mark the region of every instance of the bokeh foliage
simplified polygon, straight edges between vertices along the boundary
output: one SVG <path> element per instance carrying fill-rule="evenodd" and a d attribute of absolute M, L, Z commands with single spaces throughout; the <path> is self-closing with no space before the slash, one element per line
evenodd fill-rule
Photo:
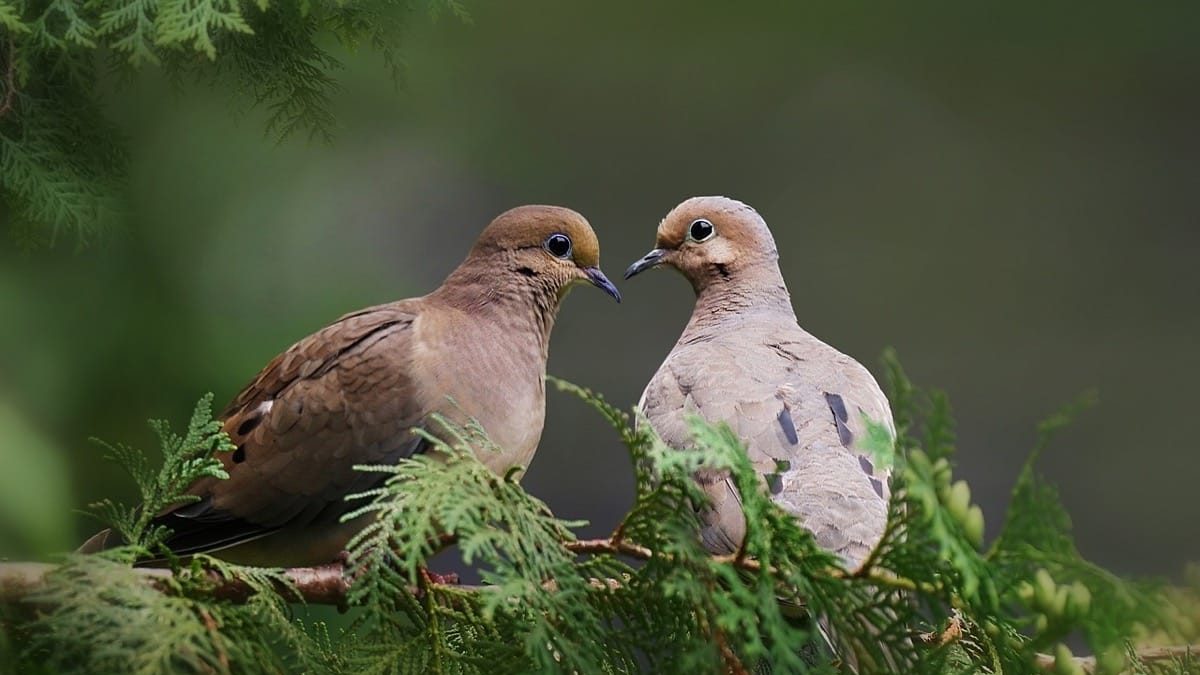
<path fill-rule="evenodd" d="M 346 566 L 355 576 L 348 601 L 354 622 L 341 632 L 293 618 L 287 581 L 280 571 L 234 567 L 207 557 L 170 562 L 176 575 L 167 589 L 152 589 L 128 566 L 135 557 L 160 554 L 161 536 L 110 504 L 102 509 L 131 543 L 95 557 L 69 556 L 29 607 L 5 623 L 7 659 L 21 667 L 47 663 L 55 672 L 99 672 L 119 666 L 126 672 L 285 672 L 459 673 L 514 672 L 794 672 L 963 672 L 1030 673 L 1047 666 L 1062 674 L 1083 672 L 1062 640 L 1080 630 L 1098 657 L 1099 672 L 1192 672 L 1194 661 L 1139 662 L 1130 648 L 1139 630 L 1179 638 L 1188 630 L 1158 584 L 1124 581 L 1083 560 L 1073 546 L 1069 520 L 1033 465 L 1052 432 L 1069 417 L 1069 410 L 1052 419 L 1014 491 L 1010 512 L 991 548 L 982 549 L 982 514 L 975 516 L 966 484 L 952 482 L 954 427 L 945 398 L 914 389 L 892 357 L 887 358 L 900 437 L 875 436 L 898 451 L 887 537 L 860 570 L 845 570 L 763 492 L 739 441 L 727 427 L 694 422 L 695 448 L 679 452 L 664 445 L 646 426 L 590 392 L 557 380 L 558 388 L 576 394 L 610 422 L 631 455 L 636 472 L 637 498 L 616 532 L 600 546 L 582 549 L 573 532 L 580 524 L 560 520 L 510 478 L 490 473 L 474 455 L 495 450 L 479 427 L 456 428 L 442 421 L 449 437 L 429 439 L 435 451 L 394 466 L 361 466 L 386 478 L 379 488 L 350 498 L 364 505 L 349 517 L 373 514 L 372 524 L 351 544 Z M 738 556 L 710 557 L 699 544 L 694 504 L 705 497 L 690 477 L 701 467 L 732 471 L 748 520 L 746 549 Z M 161 506 L 164 486 L 179 485 L 214 468 L 204 458 L 222 445 L 200 403 L 185 436 L 163 432 L 164 470 L 133 472 L 144 493 Z M 465 560 L 480 569 L 486 587 L 468 589 L 431 583 L 421 568 L 452 536 Z M 218 601 L 205 594 L 213 574 L 243 578 L 256 592 L 247 605 Z M 122 460 L 145 466 L 126 451 Z"/>
<path fill-rule="evenodd" d="M 0 466 L 5 467 L 0 473 L 0 538 L 11 540 L 9 545 L 17 550 L 54 551 L 67 547 L 74 533 L 69 513 L 70 500 L 65 464 L 53 443 L 28 424 L 6 401 L 0 400 Z"/>

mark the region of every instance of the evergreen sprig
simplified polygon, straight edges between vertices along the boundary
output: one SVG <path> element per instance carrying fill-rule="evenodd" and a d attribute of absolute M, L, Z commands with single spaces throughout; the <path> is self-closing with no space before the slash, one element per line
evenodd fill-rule
<path fill-rule="evenodd" d="M 93 513 L 120 536 L 125 545 L 109 555 L 127 556 L 129 560 L 155 555 L 159 546 L 170 533 L 163 527 L 151 525 L 153 518 L 168 507 L 198 501 L 198 497 L 186 494 L 187 488 L 196 481 L 205 478 L 227 479 L 228 475 L 215 453 L 232 451 L 237 448 L 222 430 L 220 422 L 212 419 L 212 393 L 200 398 L 183 435 L 175 434 L 166 420 L 152 420 L 148 423 L 159 439 L 162 462 L 157 468 L 152 467 L 146 455 L 137 449 L 121 444 L 112 444 L 96 439 L 92 440 L 104 448 L 108 458 L 121 464 L 134 480 L 140 495 L 139 504 L 132 506 L 106 499 L 92 505 Z"/>
<path fill-rule="evenodd" d="M 953 481 L 954 425 L 944 396 L 912 387 L 893 356 L 887 362 L 898 434 L 877 427 L 869 435 L 896 463 L 886 536 L 860 568 L 847 569 L 765 494 L 739 440 L 728 427 L 692 420 L 693 448 L 670 449 L 645 424 L 587 391 L 556 379 L 559 389 L 578 395 L 612 424 L 634 461 L 636 500 L 609 538 L 582 542 L 573 533 L 580 523 L 559 520 L 514 480 L 491 472 L 480 460 L 498 451 L 478 425 L 432 419 L 438 434 L 422 433 L 427 451 L 397 465 L 359 467 L 380 476 L 379 487 L 353 497 L 358 507 L 346 517 L 366 525 L 346 556 L 351 626 L 339 631 L 295 621 L 288 604 L 303 595 L 282 571 L 239 568 L 205 557 L 171 562 L 170 577 L 140 575 L 128 558 L 67 557 L 32 598 L 32 617 L 4 618 L 9 663 L 46 664 L 55 672 L 205 672 L 456 673 L 529 672 L 600 673 L 818 672 L 983 673 L 1083 672 L 1190 672 L 1196 657 L 1179 649 L 1157 654 L 1131 649 L 1138 635 L 1194 639 L 1193 596 L 1179 590 L 1168 598 L 1157 584 L 1125 581 L 1080 558 L 1054 491 L 1037 476 L 1034 461 L 1066 414 L 1054 417 L 1018 480 L 1008 518 L 991 548 L 982 549 L 982 518 L 963 483 Z M 213 453 L 227 446 L 203 399 L 183 436 L 157 423 L 166 462 L 154 472 L 129 449 L 113 449 L 130 467 L 146 501 L 144 509 L 106 508 L 113 525 L 147 552 L 159 535 L 145 531 L 144 514 L 183 500 L 182 491 L 193 478 L 217 472 Z M 697 507 L 705 497 L 692 478 L 699 470 L 729 473 L 748 519 L 744 547 L 732 556 L 711 556 L 699 545 Z M 425 566 L 452 542 L 465 561 L 481 570 L 484 587 L 436 584 Z M 1081 633 L 1097 657 L 1087 662 L 1073 657 L 1063 640 Z M 237 600 L 215 591 L 228 579 L 240 579 L 250 590 Z"/>
<path fill-rule="evenodd" d="M 499 451 L 476 424 L 461 427 L 437 416 L 432 421 L 445 431 L 448 441 L 421 431 L 430 450 L 396 466 L 358 467 L 362 470 L 389 474 L 383 487 L 351 498 L 372 497 L 371 503 L 346 516 L 370 521 L 349 546 L 348 568 L 358 574 L 351 592 L 351 602 L 368 608 L 361 627 L 379 644 L 394 642 L 395 635 L 416 626 L 435 631 L 417 646 L 402 639 L 400 653 L 423 666 L 407 672 L 473 672 L 498 660 L 541 672 L 558 666 L 584 672 L 619 655 L 608 653 L 603 635 L 603 616 L 592 602 L 589 574 L 623 574 L 627 569 L 616 564 L 578 566 L 564 543 L 573 541 L 572 524 L 557 520 L 543 503 L 529 495 L 509 476 L 499 476 L 487 469 L 475 456 Z M 429 585 L 420 568 L 446 537 L 453 537 L 465 562 L 479 566 L 484 579 L 492 588 L 469 597 Z M 408 597 L 410 585 L 421 585 L 424 598 Z M 480 644 L 489 644 L 485 661 L 475 651 Z M 496 640 L 495 627 L 505 627 L 504 639 Z M 544 582 L 554 581 L 555 591 L 547 594 Z"/>

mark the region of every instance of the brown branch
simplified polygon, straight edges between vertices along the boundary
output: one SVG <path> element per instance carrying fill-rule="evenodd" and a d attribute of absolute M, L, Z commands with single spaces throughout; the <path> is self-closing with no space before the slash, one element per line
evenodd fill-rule
<path fill-rule="evenodd" d="M 723 633 L 719 629 L 714 632 L 714 637 L 717 643 L 722 660 L 728 675 L 750 675 L 739 658 L 729 645 Z"/>
<path fill-rule="evenodd" d="M 324 566 L 286 569 L 283 574 L 291 585 L 279 584 L 277 592 L 289 600 L 316 604 L 340 606 L 345 604 L 349 585 L 340 562 Z M 21 602 L 46 586 L 46 578 L 57 566 L 43 563 L 0 563 L 0 604 Z M 208 591 L 212 598 L 237 603 L 245 603 L 254 595 L 255 589 L 243 579 L 222 577 L 214 571 L 206 571 L 211 585 Z M 164 592 L 171 592 L 172 571 L 160 568 L 135 568 L 135 572 L 156 588 Z"/>
<path fill-rule="evenodd" d="M 291 586 L 281 585 L 276 591 L 289 599 L 312 604 L 344 606 L 351 579 L 345 575 L 341 562 L 328 565 L 285 569 L 284 573 Z M 19 602 L 44 587 L 46 574 L 55 569 L 55 565 L 38 563 L 0 563 L 0 604 Z M 564 542 L 565 548 L 577 554 L 598 554 L 619 555 L 639 560 L 648 560 L 657 555 L 651 549 L 625 540 L 595 539 Z M 213 598 L 243 604 L 255 593 L 254 588 L 242 579 L 222 577 L 214 571 L 208 571 L 210 585 L 209 592 Z M 136 573 L 164 592 L 170 592 L 171 570 L 161 568 L 135 568 Z M 713 559 L 720 563 L 735 564 L 740 568 L 755 572 L 764 569 L 758 561 L 747 557 L 737 562 L 733 556 L 719 556 Z M 615 579 L 593 579 L 588 581 L 594 588 L 618 588 L 624 582 Z M 543 584 L 549 591 L 558 587 L 555 580 L 548 580 Z M 441 548 L 453 543 L 453 539 L 447 537 L 439 542 Z M 485 588 L 457 585 L 459 589 L 470 591 Z M 420 589 L 410 589 L 416 594 Z"/>
<path fill-rule="evenodd" d="M 564 543 L 564 547 L 577 554 L 602 554 L 619 555 L 638 560 L 649 560 L 656 556 L 669 560 L 669 556 L 654 551 L 646 547 L 613 537 L 608 539 L 581 540 Z M 862 568 L 852 571 L 848 571 L 835 567 L 829 569 L 827 573 L 836 578 L 849 578 L 865 580 L 880 586 L 907 591 L 936 591 L 932 586 L 905 578 L 877 568 Z M 729 564 L 746 571 L 756 573 L 765 570 L 773 575 L 776 570 L 772 567 L 765 567 L 756 559 L 736 554 L 712 556 L 712 560 L 719 564 Z"/>
<path fill-rule="evenodd" d="M 288 568 L 284 573 L 291 586 L 277 589 L 279 593 L 307 603 L 339 606 L 344 605 L 350 583 L 340 562 L 316 567 Z M 0 563 L 0 603 L 18 602 L 45 586 L 45 575 L 54 569 L 54 565 L 35 563 Z M 646 547 L 621 539 L 610 538 L 564 542 L 565 548 L 577 554 L 600 554 L 617 555 L 639 560 L 648 560 L 655 556 L 666 557 Z M 254 589 L 243 580 L 235 578 L 223 578 L 214 571 L 209 571 L 212 597 L 236 603 L 244 603 L 253 595 Z M 161 590 L 169 591 L 170 570 L 159 568 L 136 568 L 136 572 Z M 732 555 L 714 557 L 714 561 L 723 564 L 732 564 L 751 573 L 764 570 L 763 564 L 752 558 L 739 559 Z M 904 580 L 873 575 L 868 578 L 879 583 L 909 589 Z M 592 585 L 598 588 L 619 586 L 622 582 L 618 580 L 591 580 Z M 453 538 L 445 538 L 438 543 L 443 547 L 453 543 Z M 482 587 L 457 586 L 464 590 L 476 590 Z M 555 583 L 549 579 L 545 585 L 551 589 Z"/>
<path fill-rule="evenodd" d="M 662 554 L 657 554 L 647 547 L 632 543 L 615 535 L 608 539 L 595 539 L 564 542 L 564 547 L 570 551 L 579 554 L 600 554 L 619 555 L 638 560 L 649 560 L 656 556 L 669 560 L 669 556 Z M 731 564 L 746 571 L 757 572 L 763 570 L 763 565 L 755 559 L 733 555 L 718 555 L 711 559 L 719 564 Z"/>
<path fill-rule="evenodd" d="M 218 652 L 218 658 L 222 668 L 222 672 L 228 672 L 229 668 L 229 657 L 220 638 L 219 627 L 216 621 L 210 612 L 205 609 L 201 609 L 199 613 L 201 617 L 206 629 L 209 633 Z"/>
<path fill-rule="evenodd" d="M 276 592 L 290 602 L 342 607 L 346 605 L 351 579 L 345 575 L 341 562 L 312 567 L 289 568 L 282 571 L 289 584 L 278 584 Z M 0 563 L 0 605 L 20 603 L 47 586 L 46 576 L 56 569 L 57 565 L 41 563 Z M 247 603 L 257 591 L 243 579 L 223 577 L 212 570 L 206 572 L 210 585 L 207 590 L 209 597 L 237 604 Z M 134 568 L 134 572 L 163 593 L 172 593 L 172 571 L 161 568 Z M 625 581 L 617 579 L 592 579 L 587 582 L 596 590 L 614 590 L 621 587 Z M 447 585 L 464 592 L 480 592 L 494 588 L 490 586 L 456 584 L 441 584 L 430 576 L 429 581 L 439 585 Z M 547 591 L 554 592 L 559 586 L 552 578 L 542 584 Z M 414 586 L 408 590 L 418 596 L 422 594 L 420 587 Z"/>
<path fill-rule="evenodd" d="M 613 537 L 615 538 L 603 539 L 583 540 L 564 542 L 564 547 L 570 551 L 579 554 L 601 554 L 620 555 L 640 560 L 648 560 L 654 556 L 654 552 L 649 548 Z"/>
<path fill-rule="evenodd" d="M 750 675 L 744 665 L 729 644 L 723 632 L 719 628 L 712 626 L 701 614 L 700 619 L 700 629 L 711 637 L 718 650 L 724 673 L 728 675 Z"/>
<path fill-rule="evenodd" d="M 940 633 L 934 632 L 923 633 L 918 636 L 921 643 L 930 646 L 945 646 L 960 639 L 963 635 L 963 628 L 961 615 L 958 610 L 954 610 L 948 622 L 946 629 Z"/>
<path fill-rule="evenodd" d="M 15 81 L 16 63 L 15 44 L 15 40 L 10 36 L 7 41 L 7 56 L 3 74 L 5 85 L 4 97 L 0 102 L 0 119 L 2 119 L 13 109 L 17 91 Z"/>

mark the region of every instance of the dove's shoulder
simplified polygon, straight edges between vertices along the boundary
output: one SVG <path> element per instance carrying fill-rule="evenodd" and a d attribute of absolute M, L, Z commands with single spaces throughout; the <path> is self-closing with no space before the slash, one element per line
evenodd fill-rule
<path fill-rule="evenodd" d="M 362 351 L 382 341 L 392 350 L 408 348 L 411 338 L 411 328 L 421 311 L 419 300 L 405 300 L 366 308 L 344 315 L 334 322 L 296 342 L 274 358 L 236 395 L 220 416 L 227 421 L 275 397 L 298 381 L 322 375 L 332 369 L 346 366 L 341 357 L 356 351 Z"/>

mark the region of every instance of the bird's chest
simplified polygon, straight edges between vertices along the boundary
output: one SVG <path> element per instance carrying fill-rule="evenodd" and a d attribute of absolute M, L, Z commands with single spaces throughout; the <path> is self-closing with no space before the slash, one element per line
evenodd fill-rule
<path fill-rule="evenodd" d="M 478 457 L 489 468 L 501 474 L 518 465 L 527 467 L 539 442 L 544 424 L 545 396 L 545 364 L 538 345 L 503 344 L 502 335 L 493 340 L 475 341 L 471 344 L 448 345 L 451 356 L 441 359 L 436 377 L 441 381 L 461 383 L 453 388 L 457 395 L 433 402 L 432 407 L 446 417 L 462 424 L 478 422 L 501 451 L 497 452 L 479 452 Z"/>
<path fill-rule="evenodd" d="M 780 451 L 791 451 L 797 434 L 830 422 L 832 418 L 828 410 L 814 413 L 808 409 L 824 405 L 816 375 L 805 359 L 781 354 L 779 348 L 769 345 L 748 344 L 714 339 L 686 346 L 673 353 L 647 389 L 644 410 L 663 438 L 676 447 L 685 447 L 691 444 L 691 429 L 686 421 L 695 414 L 711 423 L 726 423 L 749 446 L 752 456 L 768 463 L 770 458 L 783 458 Z"/>

